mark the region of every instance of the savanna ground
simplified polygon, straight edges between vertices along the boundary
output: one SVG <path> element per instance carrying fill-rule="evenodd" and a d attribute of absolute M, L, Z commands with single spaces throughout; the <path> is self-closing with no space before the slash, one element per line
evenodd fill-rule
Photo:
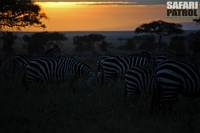
<path fill-rule="evenodd" d="M 101 86 L 98 84 L 89 88 L 84 86 L 84 80 L 82 79 L 76 81 L 74 85 L 76 89 L 75 93 L 72 93 L 72 87 L 66 82 L 59 84 L 49 84 L 40 88 L 34 87 L 29 90 L 28 91 L 21 80 L 21 74 L 16 74 L 12 78 L 8 79 L 1 76 L 0 84 L 1 86 L 0 92 L 1 104 L 0 117 L 2 122 L 0 130 L 1 133 L 7 132 L 34 133 L 54 132 L 59 133 L 67 132 L 70 133 L 94 133 L 92 132 L 101 133 L 120 132 L 127 133 L 144 133 L 148 132 L 175 133 L 199 133 L 200 129 L 199 125 L 200 121 L 200 99 L 192 99 L 180 97 L 174 109 L 174 112 L 170 114 L 156 113 L 158 112 L 150 113 L 150 104 L 151 102 L 150 97 L 146 98 L 140 98 L 137 103 L 131 106 L 127 104 L 124 94 L 124 82 L 118 81 L 112 84 Z M 82 56 L 82 61 L 90 65 L 95 71 L 96 67 L 96 59 L 91 55 L 85 56 L 87 57 Z M 119 51 L 122 50 L 111 46 L 107 53 L 116 55 L 117 54 L 132 52 L 133 51 Z M 64 53 L 73 53 L 71 46 L 63 48 L 65 49 Z"/>

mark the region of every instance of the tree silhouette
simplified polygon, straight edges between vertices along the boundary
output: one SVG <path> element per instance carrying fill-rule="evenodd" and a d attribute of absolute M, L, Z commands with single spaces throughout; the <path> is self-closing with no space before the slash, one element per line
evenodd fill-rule
<path fill-rule="evenodd" d="M 14 42 L 17 38 L 17 36 L 16 36 L 11 32 L 5 32 L 1 33 L 3 34 L 1 38 L 3 41 L 3 45 L 2 49 L 4 53 L 5 51 L 6 56 L 9 56 L 13 54 L 14 53 L 13 46 Z"/>
<path fill-rule="evenodd" d="M 196 31 L 198 32 L 192 33 L 190 34 L 188 38 L 189 38 L 190 46 L 189 44 L 190 48 L 190 50 L 191 48 L 194 54 L 195 56 L 195 54 L 199 54 L 200 48 L 200 31 Z"/>
<path fill-rule="evenodd" d="M 181 55 L 186 54 L 186 48 L 185 44 L 186 46 L 185 42 L 186 38 L 185 36 L 175 36 L 171 38 L 170 44 L 168 48 L 174 52 L 172 53 L 180 54 Z"/>
<path fill-rule="evenodd" d="M 155 50 L 155 41 L 156 39 L 154 35 L 138 35 L 140 36 L 135 36 L 126 40 L 126 43 L 123 45 L 118 47 L 118 49 L 123 50 L 129 51 L 140 50 L 151 51 Z"/>
<path fill-rule="evenodd" d="M 107 47 L 107 42 L 106 44 L 104 40 L 105 38 L 106 37 L 100 34 L 90 34 L 88 35 L 80 36 L 76 36 L 73 38 L 73 42 L 76 46 L 76 51 L 78 51 L 79 52 L 84 50 L 85 51 L 94 50 L 95 44 L 98 42 L 102 42 L 98 45 L 102 45 L 100 46 L 102 50 L 103 50 L 107 49 L 103 46 L 101 46 L 105 44 Z"/>
<path fill-rule="evenodd" d="M 154 33 L 158 35 L 159 36 L 158 43 L 159 47 L 160 47 L 162 40 L 163 35 L 165 35 L 178 34 L 183 32 L 182 27 L 182 25 L 173 23 L 165 22 L 161 20 L 157 20 L 159 21 L 154 21 L 150 23 L 144 24 L 140 26 L 137 28 L 136 28 L 135 32 L 138 33 Z"/>
<path fill-rule="evenodd" d="M 60 42 L 61 41 L 67 40 L 67 38 L 63 35 L 65 34 L 58 33 L 54 33 L 42 32 L 40 33 L 36 33 L 31 36 L 25 35 L 24 37 L 23 35 L 23 40 L 28 43 L 28 45 L 27 49 L 29 54 L 34 55 L 44 55 L 47 51 L 53 47 L 58 49 L 58 45 Z"/>
<path fill-rule="evenodd" d="M 0 29 L 16 28 L 19 29 L 22 27 L 33 26 L 45 28 L 45 24 L 43 24 L 42 19 L 47 18 L 45 14 L 41 12 L 41 8 L 37 5 L 32 2 L 32 0 L 0 0 Z"/>

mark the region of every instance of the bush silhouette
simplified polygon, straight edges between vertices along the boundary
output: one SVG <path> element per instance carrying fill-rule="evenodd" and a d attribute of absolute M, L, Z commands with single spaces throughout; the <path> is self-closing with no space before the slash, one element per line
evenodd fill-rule
<path fill-rule="evenodd" d="M 170 49 L 168 50 L 171 50 L 176 53 L 181 54 L 185 54 L 186 53 L 185 44 L 185 36 L 175 36 L 171 38 L 170 44 L 168 48 Z"/>
<path fill-rule="evenodd" d="M 94 45 L 98 45 L 96 46 L 99 47 L 103 50 L 105 50 L 108 44 L 106 43 L 105 42 L 105 36 L 104 36 L 100 34 L 91 34 L 87 35 L 81 36 L 76 36 L 73 38 L 73 42 L 75 46 L 75 51 L 79 52 L 86 51 L 95 51 L 95 47 L 97 47 Z"/>
<path fill-rule="evenodd" d="M 27 46 L 28 53 L 32 55 L 45 55 L 46 51 L 48 53 L 50 49 L 54 46 L 59 47 L 58 45 L 59 45 L 61 41 L 67 40 L 67 38 L 63 35 L 65 34 L 58 33 L 54 33 L 42 32 L 40 33 L 36 33 L 31 36 L 29 36 L 25 35 L 23 38 L 24 41 L 27 42 L 28 45 Z"/>

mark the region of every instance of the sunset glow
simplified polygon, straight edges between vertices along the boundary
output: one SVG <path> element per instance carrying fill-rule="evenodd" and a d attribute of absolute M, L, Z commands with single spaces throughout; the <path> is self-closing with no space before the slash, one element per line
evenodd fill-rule
<path fill-rule="evenodd" d="M 65 8 L 69 8 L 73 7 L 77 5 L 77 2 L 34 2 L 37 4 L 41 6 L 41 7 L 46 9 L 47 8 L 58 8 L 56 9 Z"/>
<path fill-rule="evenodd" d="M 45 30 L 50 31 L 119 31 L 132 30 L 141 24 L 160 19 L 173 22 L 182 22 L 182 20 L 170 19 L 166 17 L 165 13 L 166 9 L 165 5 L 138 5 L 133 3 L 123 2 L 114 2 L 116 3 L 110 2 L 37 2 L 37 4 L 41 6 L 43 12 L 45 12 L 48 18 L 48 19 L 44 21 L 47 27 Z M 44 29 L 32 28 L 26 28 L 25 31 L 41 31 Z"/>

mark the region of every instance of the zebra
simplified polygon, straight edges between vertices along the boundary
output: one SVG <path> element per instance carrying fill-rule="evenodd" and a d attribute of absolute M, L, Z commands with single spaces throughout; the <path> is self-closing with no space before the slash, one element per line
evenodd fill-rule
<path fill-rule="evenodd" d="M 106 81 L 112 81 L 116 79 L 123 79 L 125 74 L 127 71 L 129 69 L 136 66 L 140 66 L 147 67 L 153 64 L 152 63 L 151 57 L 139 56 L 114 56 L 116 57 L 111 57 L 103 59 L 103 61 L 101 61 L 100 68 L 101 77 L 103 82 Z"/>
<path fill-rule="evenodd" d="M 25 84 L 27 87 L 28 89 L 28 85 L 34 83 L 42 82 L 55 81 L 59 81 L 74 80 L 81 77 L 87 77 L 89 81 L 95 79 L 95 75 L 96 76 L 92 70 L 88 65 L 83 63 L 76 59 L 72 57 L 40 57 L 42 58 L 35 59 L 30 61 L 26 68 L 25 79 Z"/>
<path fill-rule="evenodd" d="M 14 70 L 15 72 L 23 70 L 25 70 L 26 67 L 33 58 L 34 60 L 34 57 L 23 55 L 17 55 L 16 57 L 15 55 L 14 62 Z"/>
<path fill-rule="evenodd" d="M 126 93 L 127 96 L 134 96 L 144 94 L 144 95 L 150 93 L 154 91 L 152 90 L 155 86 L 154 81 L 154 73 L 152 69 L 151 68 L 141 67 L 133 67 L 126 72 L 125 77 Z"/>
<path fill-rule="evenodd" d="M 125 91 L 126 97 L 132 101 L 137 99 L 132 99 L 135 98 L 137 96 L 141 96 L 141 95 L 145 96 L 147 93 L 150 97 L 151 94 L 153 94 L 155 87 L 156 89 L 155 74 L 155 68 L 160 64 L 169 59 L 165 56 L 161 55 L 157 56 L 155 56 L 153 57 L 155 61 L 155 66 L 143 67 L 141 66 L 137 67 L 133 67 L 126 72 L 124 80 L 125 82 Z"/>
<path fill-rule="evenodd" d="M 157 92 L 154 97 L 154 102 L 155 106 L 159 107 L 167 107 L 168 109 L 172 109 L 173 104 L 177 101 L 177 96 L 180 94 L 184 96 L 191 97 L 196 97 L 200 96 L 200 73 L 199 69 L 196 65 L 178 61 L 170 60 L 168 60 L 163 62 L 157 67 L 155 71 L 157 86 Z"/>
<path fill-rule="evenodd" d="M 98 82 L 102 81 L 103 79 L 102 80 L 103 76 L 101 75 L 103 75 L 102 71 L 103 73 L 102 68 L 102 63 L 103 63 L 105 59 L 112 58 L 115 56 L 111 56 L 107 55 L 109 56 L 100 56 L 98 57 L 96 62 L 97 70 L 97 78 Z"/>

